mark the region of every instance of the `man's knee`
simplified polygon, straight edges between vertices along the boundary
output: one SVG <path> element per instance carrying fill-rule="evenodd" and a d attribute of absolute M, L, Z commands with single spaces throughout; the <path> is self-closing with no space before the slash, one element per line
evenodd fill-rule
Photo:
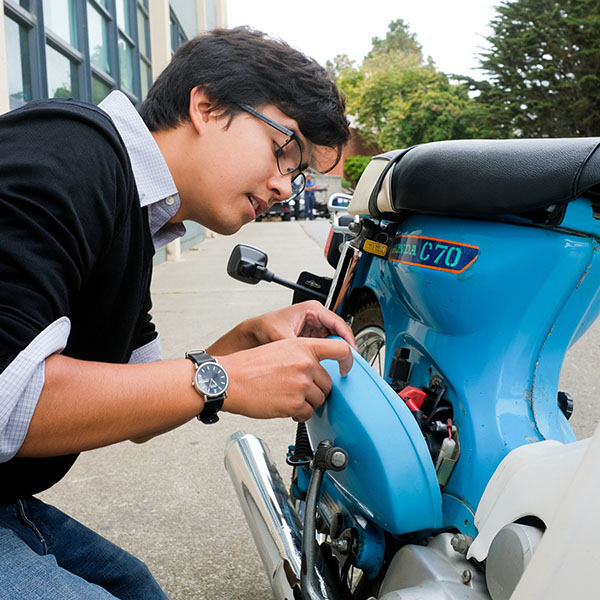
<path fill-rule="evenodd" d="M 104 589 L 88 582 L 73 574 L 61 568 L 53 555 L 40 555 L 35 552 L 22 540 L 12 530 L 0 527 L 0 545 L 2 549 L 0 556 L 0 597 L 15 600 L 80 600 L 84 598 L 91 600 L 116 600 L 114 596 Z"/>

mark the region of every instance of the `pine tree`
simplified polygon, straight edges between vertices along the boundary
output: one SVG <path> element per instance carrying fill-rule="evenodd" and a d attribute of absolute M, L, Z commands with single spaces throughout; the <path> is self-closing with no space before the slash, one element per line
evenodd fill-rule
<path fill-rule="evenodd" d="M 487 39 L 491 44 L 491 50 L 482 54 L 481 66 L 489 75 L 489 82 L 470 82 L 472 88 L 480 91 L 478 116 L 496 135 L 532 137 L 600 136 L 600 0 L 517 0 L 500 4 L 497 16 L 492 20 L 493 34 Z"/>

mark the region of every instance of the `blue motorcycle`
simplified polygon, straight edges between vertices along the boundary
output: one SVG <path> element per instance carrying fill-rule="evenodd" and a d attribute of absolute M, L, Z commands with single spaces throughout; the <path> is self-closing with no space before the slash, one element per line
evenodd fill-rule
<path fill-rule="evenodd" d="M 570 396 L 557 388 L 565 351 L 591 326 L 600 309 L 600 138 L 572 139 L 486 140 L 435 142 L 374 157 L 351 198 L 335 194 L 328 204 L 334 218 L 327 259 L 337 268 L 332 280 L 304 272 L 297 283 L 283 282 L 268 271 L 266 255 L 251 247 L 237 247 L 230 260 L 229 273 L 245 282 L 278 281 L 296 290 L 295 301 L 316 297 L 349 321 L 360 348 L 349 376 L 341 378 L 335 362 L 324 363 L 334 383 L 328 400 L 306 424 L 301 424 L 286 460 L 294 468 L 291 484 L 285 485 L 261 439 L 239 432 L 229 441 L 225 461 L 265 566 L 276 599 L 481 600 L 531 597 L 518 590 L 531 559 L 546 542 L 559 519 L 561 501 L 592 444 L 589 440 L 577 441 L 568 422 L 573 408 Z"/>

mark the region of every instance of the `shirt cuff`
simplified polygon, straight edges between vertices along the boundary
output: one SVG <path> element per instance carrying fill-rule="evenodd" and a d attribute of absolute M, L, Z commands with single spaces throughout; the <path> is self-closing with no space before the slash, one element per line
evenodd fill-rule
<path fill-rule="evenodd" d="M 66 317 L 61 317 L 50 325 L 34 338 L 26 348 L 19 353 L 0 375 L 0 462 L 5 462 L 14 457 L 23 443 L 45 381 L 45 359 L 51 355 L 61 351 L 65 348 L 71 328 L 70 320 Z"/>
<path fill-rule="evenodd" d="M 162 360 L 162 351 L 160 339 L 160 335 L 156 334 L 158 336 L 151 341 L 133 351 L 129 360 L 129 364 L 134 364 L 147 363 Z"/>

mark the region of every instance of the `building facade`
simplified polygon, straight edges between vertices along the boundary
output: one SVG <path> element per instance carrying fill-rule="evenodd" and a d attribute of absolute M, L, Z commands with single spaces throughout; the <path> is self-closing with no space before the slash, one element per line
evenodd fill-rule
<path fill-rule="evenodd" d="M 0 0 L 0 114 L 18 107 L 34 99 L 70 97 L 97 104 L 113 90 L 120 89 L 137 107 L 143 101 L 152 82 L 167 64 L 174 51 L 186 41 L 203 31 L 226 26 L 226 0 Z M 184 247 L 198 240 L 203 230 L 192 224 L 182 243 Z M 177 255 L 181 246 L 176 243 L 170 254 Z"/>

